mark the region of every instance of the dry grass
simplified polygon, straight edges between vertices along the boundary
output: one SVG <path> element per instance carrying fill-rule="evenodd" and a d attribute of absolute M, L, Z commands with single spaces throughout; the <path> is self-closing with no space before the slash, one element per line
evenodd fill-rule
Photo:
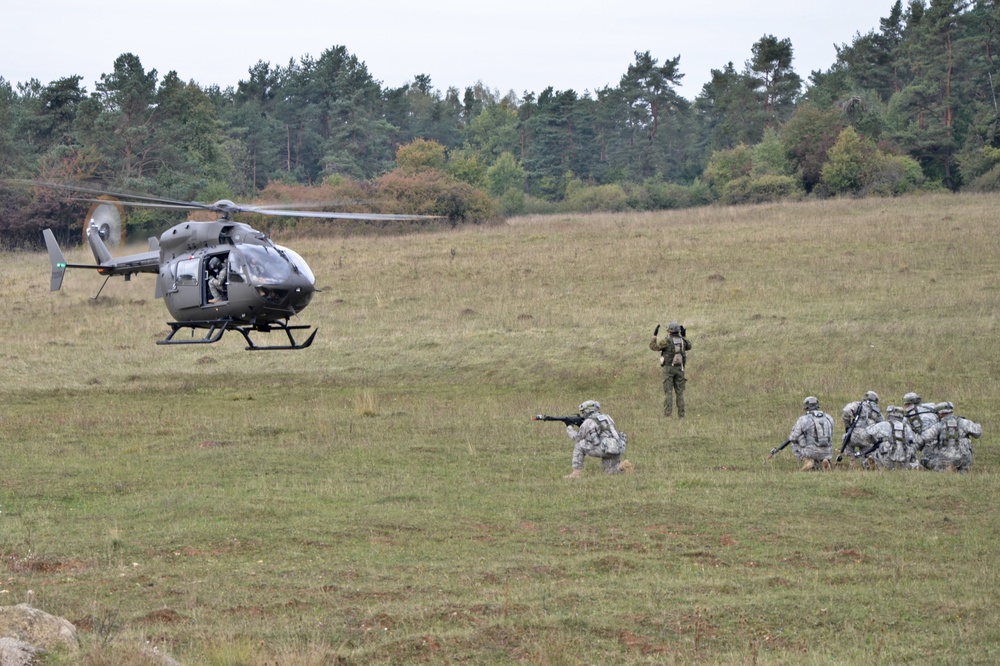
<path fill-rule="evenodd" d="M 0 440 L 6 466 L 0 485 L 0 603 L 20 601 L 31 588 L 38 606 L 84 626 L 84 663 L 141 663 L 146 640 L 187 663 L 238 664 L 293 663 L 992 663 L 998 657 L 996 473 L 998 250 L 994 196 L 940 196 L 702 209 L 672 213 L 519 218 L 503 226 L 392 236 L 287 241 L 308 260 L 324 289 L 301 318 L 321 329 L 312 349 L 296 353 L 247 354 L 239 337 L 192 348 L 156 347 L 167 316 L 148 279 L 110 283 L 97 303 L 98 276 L 71 272 L 59 294 L 48 293 L 48 261 L 42 254 L 4 254 L 0 263 L 7 305 L 0 332 L 5 341 Z M 911 389 L 931 400 L 951 400 L 986 429 L 970 475 L 834 473 L 799 476 L 787 453 L 765 463 L 766 452 L 785 438 L 808 393 L 833 412 L 871 388 L 889 405 Z M 628 436 L 637 474 L 608 480 L 589 467 L 583 483 L 568 483 L 569 447 L 560 425 L 530 422 L 535 413 L 568 413 L 585 398 L 599 398 Z M 645 347 L 654 325 L 683 321 L 695 345 L 689 360 L 688 419 L 662 421 L 657 357 Z"/>

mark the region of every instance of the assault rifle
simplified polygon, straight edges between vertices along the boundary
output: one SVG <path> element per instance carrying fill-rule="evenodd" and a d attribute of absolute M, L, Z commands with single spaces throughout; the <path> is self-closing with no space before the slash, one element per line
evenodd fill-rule
<path fill-rule="evenodd" d="M 575 426 L 579 427 L 586 419 L 580 415 L 557 416 L 537 415 L 532 418 L 532 420 L 543 421 L 558 421 L 562 422 L 568 426 Z"/>
<path fill-rule="evenodd" d="M 772 448 L 769 455 L 767 459 L 769 460 L 776 454 L 781 451 L 792 443 L 792 439 L 787 439 L 782 445 L 778 447 Z"/>
<path fill-rule="evenodd" d="M 843 437 L 842 441 L 842 445 L 835 462 L 841 462 L 843 458 L 843 454 L 851 439 L 851 436 L 856 427 L 863 409 L 865 401 L 860 401 L 856 410 L 853 420 Z"/>

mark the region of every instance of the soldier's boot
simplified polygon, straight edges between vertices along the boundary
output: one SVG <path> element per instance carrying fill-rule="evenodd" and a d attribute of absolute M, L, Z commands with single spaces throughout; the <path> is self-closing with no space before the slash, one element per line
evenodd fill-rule
<path fill-rule="evenodd" d="M 832 466 L 829 459 L 825 459 L 821 462 L 821 466 L 824 471 L 830 471 Z"/>
<path fill-rule="evenodd" d="M 812 459 L 806 459 L 800 471 L 812 471 L 815 467 L 815 461 Z"/>
<path fill-rule="evenodd" d="M 868 469 L 874 471 L 878 469 L 877 463 L 873 455 L 866 458 L 864 465 Z"/>
<path fill-rule="evenodd" d="M 569 479 L 575 479 L 583 477 L 583 469 L 573 469 L 571 473 L 563 477 Z"/>
<path fill-rule="evenodd" d="M 944 471 L 947 472 L 953 473 L 957 471 L 957 470 L 954 464 L 949 463 L 945 468 Z"/>
<path fill-rule="evenodd" d="M 634 469 L 634 465 L 628 460 L 623 460 L 618 465 L 618 469 L 620 473 L 629 474 L 633 473 Z"/>

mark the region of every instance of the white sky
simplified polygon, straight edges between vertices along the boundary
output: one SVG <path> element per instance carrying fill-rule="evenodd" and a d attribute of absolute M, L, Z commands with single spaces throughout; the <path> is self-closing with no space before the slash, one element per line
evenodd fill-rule
<path fill-rule="evenodd" d="M 0 76 L 13 84 L 35 78 L 43 83 L 78 74 L 89 93 L 122 53 L 135 53 L 147 71 L 157 69 L 160 81 L 169 70 L 202 85 L 236 86 L 258 60 L 282 66 L 307 54 L 317 58 L 324 50 L 340 44 L 365 64 L 372 76 L 384 86 L 399 87 L 419 74 L 429 74 L 434 89 L 463 88 L 479 81 L 500 93 L 540 92 L 550 86 L 560 91 L 572 89 L 581 94 L 617 84 L 638 52 L 648 51 L 661 63 L 680 54 L 680 71 L 685 74 L 679 93 L 692 100 L 710 78 L 710 69 L 720 69 L 731 60 L 740 72 L 754 43 L 767 33 L 792 40 L 795 70 L 806 82 L 811 71 L 828 69 L 835 59 L 834 44 L 849 43 L 855 34 L 878 28 L 878 19 L 888 14 L 894 0 L 656 0 L 637 4 L 599 0 L 22 0 L 0 0 Z"/>

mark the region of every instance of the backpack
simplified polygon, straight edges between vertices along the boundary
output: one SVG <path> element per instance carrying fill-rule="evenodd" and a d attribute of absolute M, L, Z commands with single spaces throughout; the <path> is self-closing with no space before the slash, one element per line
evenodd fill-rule
<path fill-rule="evenodd" d="M 832 427 L 825 417 L 826 415 L 821 411 L 816 410 L 810 413 L 813 420 L 814 437 L 817 444 L 822 447 L 828 447 L 832 445 Z"/>
<path fill-rule="evenodd" d="M 618 431 L 613 422 L 607 415 L 601 414 L 595 417 L 600 429 L 600 438 L 602 446 L 606 454 L 613 456 L 623 454 L 627 445 L 627 435 Z"/>

